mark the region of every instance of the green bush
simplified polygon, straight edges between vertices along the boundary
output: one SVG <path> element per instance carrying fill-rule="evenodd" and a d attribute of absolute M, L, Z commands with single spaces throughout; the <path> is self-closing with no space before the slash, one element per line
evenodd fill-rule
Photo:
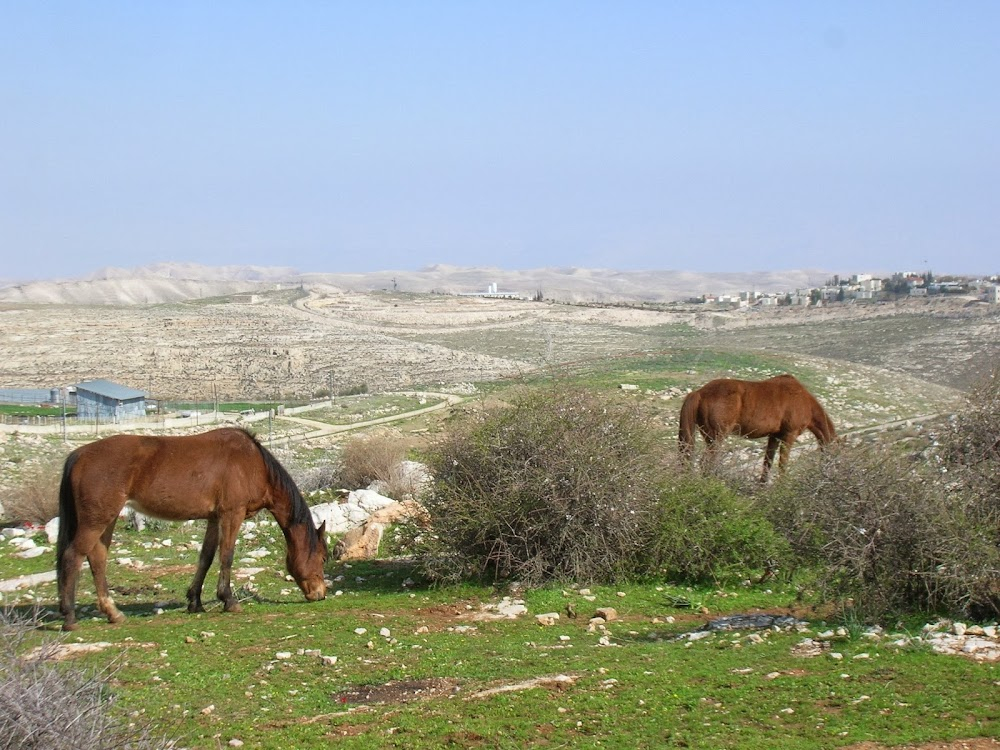
<path fill-rule="evenodd" d="M 435 481 L 425 502 L 433 532 L 426 535 L 422 558 L 428 575 L 452 579 L 473 575 L 495 580 L 509 578 L 531 584 L 552 579 L 592 582 L 612 581 L 647 571 L 651 557 L 650 543 L 657 525 L 657 493 L 662 481 L 665 437 L 627 402 L 574 387 L 559 385 L 519 392 L 505 406 L 472 410 L 434 446 L 428 463 Z"/>
<path fill-rule="evenodd" d="M 656 547 L 657 560 L 668 577 L 692 583 L 698 583 L 753 579 L 761 580 L 771 576 L 788 565 L 791 552 L 790 545 L 776 530 L 752 498 L 739 494 L 724 482 L 715 477 L 696 477 L 688 474 L 678 476 L 666 486 L 661 495 L 661 517 Z"/>

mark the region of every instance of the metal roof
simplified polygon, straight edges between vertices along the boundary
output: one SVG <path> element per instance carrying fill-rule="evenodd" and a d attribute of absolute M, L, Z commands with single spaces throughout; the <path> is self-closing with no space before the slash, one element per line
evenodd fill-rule
<path fill-rule="evenodd" d="M 144 391 L 138 390 L 103 379 L 100 379 L 76 384 L 77 392 L 84 391 L 111 398 L 122 400 L 126 400 L 144 397 L 147 395 Z"/>

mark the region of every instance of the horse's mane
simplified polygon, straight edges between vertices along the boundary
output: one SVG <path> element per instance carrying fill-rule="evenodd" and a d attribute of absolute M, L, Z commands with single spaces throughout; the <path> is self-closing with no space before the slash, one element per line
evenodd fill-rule
<path fill-rule="evenodd" d="M 280 488 L 287 496 L 291 505 L 291 512 L 289 525 L 304 524 L 311 530 L 310 537 L 310 550 L 314 552 L 318 539 L 314 521 L 310 510 L 294 480 L 288 472 L 272 453 L 264 446 L 253 433 L 246 429 L 241 431 L 248 436 L 257 448 L 266 466 L 270 483 Z"/>

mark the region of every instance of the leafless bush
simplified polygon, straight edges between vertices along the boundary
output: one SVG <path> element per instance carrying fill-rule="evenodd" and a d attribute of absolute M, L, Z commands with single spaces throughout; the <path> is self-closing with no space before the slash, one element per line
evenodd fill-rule
<path fill-rule="evenodd" d="M 424 549 L 425 570 L 433 576 L 445 578 L 479 575 L 495 579 L 510 578 L 528 583 L 551 579 L 597 582 L 613 580 L 647 570 L 658 517 L 658 492 L 663 480 L 663 436 L 629 404 L 580 389 L 558 385 L 516 394 L 507 405 L 472 412 L 438 442 L 429 461 L 434 484 L 424 501 L 433 531 Z"/>
<path fill-rule="evenodd" d="M 873 620 L 892 612 L 921 611 L 981 612 L 989 603 L 990 580 L 996 581 L 999 558 L 994 532 L 968 513 L 967 506 L 931 474 L 884 446 L 840 446 L 825 452 L 801 456 L 787 475 L 774 484 L 766 499 L 771 520 L 784 534 L 804 564 L 817 566 L 820 587 L 830 596 L 852 604 L 857 615 Z"/>
<path fill-rule="evenodd" d="M 342 468 L 338 462 L 325 462 L 318 465 L 304 467 L 289 462 L 288 469 L 301 492 L 308 493 L 332 489 L 339 489 L 345 486 L 342 476 Z"/>
<path fill-rule="evenodd" d="M 363 488 L 377 481 L 383 484 L 384 494 L 394 497 L 391 493 L 394 478 L 398 481 L 400 477 L 399 467 L 407 454 L 407 446 L 405 440 L 399 433 L 390 431 L 380 431 L 351 438 L 344 445 L 341 456 L 342 471 L 341 475 L 347 489 Z"/>
<path fill-rule="evenodd" d="M 964 406 L 954 417 L 943 437 L 942 455 L 948 470 L 952 472 L 951 482 L 972 496 L 975 500 L 973 512 L 983 517 L 984 521 L 1000 527 L 1000 368 L 997 368 L 973 388 Z"/>
<path fill-rule="evenodd" d="M 25 470 L 19 485 L 3 498 L 3 514 L 10 520 L 42 525 L 59 515 L 58 494 L 62 468 L 62 461 L 52 460 Z"/>
<path fill-rule="evenodd" d="M 32 616 L 18 616 L 10 609 L 0 611 L 0 635 L 5 645 L 0 661 L 0 750 L 76 750 L 80 748 L 93 748 L 97 750 L 155 750 L 173 747 L 174 743 L 156 738 L 148 727 L 130 724 L 115 714 L 114 699 L 107 686 L 109 674 L 85 672 L 70 665 L 58 665 L 51 660 L 58 642 L 52 641 L 31 659 L 20 656 L 28 635 L 38 627 L 37 613 Z"/>

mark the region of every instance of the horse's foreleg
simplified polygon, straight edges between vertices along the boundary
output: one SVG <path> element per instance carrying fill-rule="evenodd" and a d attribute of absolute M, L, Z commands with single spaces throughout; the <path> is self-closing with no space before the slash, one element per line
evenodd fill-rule
<path fill-rule="evenodd" d="M 125 616 L 119 611 L 110 595 L 106 573 L 108 553 L 117 520 L 117 515 L 102 533 L 98 541 L 92 547 L 88 557 L 95 585 L 98 609 L 106 615 L 110 623 L 119 623 L 125 620 Z"/>
<path fill-rule="evenodd" d="M 233 515 L 222 520 L 219 553 L 220 568 L 217 589 L 217 598 L 224 603 L 224 610 L 228 612 L 240 612 L 242 608 L 232 592 L 231 583 L 231 573 L 235 550 L 236 538 L 243 519 L 242 515 Z"/>
<path fill-rule="evenodd" d="M 217 549 L 219 538 L 219 524 L 218 519 L 209 518 L 207 522 L 206 532 L 199 556 L 198 565 L 192 583 L 187 592 L 188 608 L 189 613 L 205 612 L 201 597 L 204 581 Z"/>
<path fill-rule="evenodd" d="M 787 468 L 790 452 L 793 444 L 797 438 L 799 434 L 793 434 L 788 436 L 781 442 L 781 446 L 779 458 L 779 470 L 782 474 Z"/>

